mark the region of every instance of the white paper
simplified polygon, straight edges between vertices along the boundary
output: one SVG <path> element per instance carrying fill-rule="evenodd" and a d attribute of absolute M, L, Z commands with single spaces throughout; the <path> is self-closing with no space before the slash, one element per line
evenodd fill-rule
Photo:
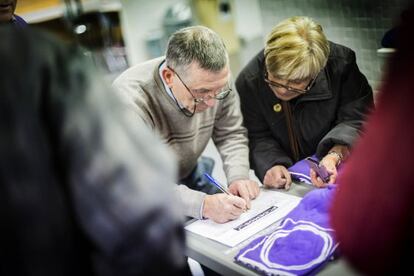
<path fill-rule="evenodd" d="M 262 190 L 256 199 L 251 201 L 251 209 L 241 215 L 238 219 L 222 224 L 215 223 L 211 220 L 198 220 L 186 226 L 185 229 L 189 231 L 216 241 L 228 246 L 232 247 L 247 239 L 258 232 L 264 229 L 270 225 L 278 221 L 284 217 L 300 202 L 301 198 L 272 190 Z"/>

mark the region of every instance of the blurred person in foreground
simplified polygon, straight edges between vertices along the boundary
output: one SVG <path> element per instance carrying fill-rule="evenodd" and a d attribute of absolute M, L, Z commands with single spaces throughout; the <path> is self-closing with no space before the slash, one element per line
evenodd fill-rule
<path fill-rule="evenodd" d="M 175 177 L 174 160 L 162 143 L 142 124 L 137 132 L 137 124 L 98 77 L 93 77 L 89 74 L 95 71 L 74 46 L 63 45 L 43 34 L 3 26 L 0 30 L 0 79 L 0 186 L 1 250 L 0 275 L 154 275 L 179 274 L 185 263 L 183 230 L 179 213 L 166 203 L 172 200 L 170 195 Z"/>
<path fill-rule="evenodd" d="M 414 187 L 412 166 L 414 153 L 414 114 L 412 108 L 414 101 L 414 57 L 412 32 L 414 28 L 414 6 L 410 7 L 404 20 L 398 30 L 396 52 L 389 62 L 377 103 L 377 108 L 368 119 L 365 131 L 355 148 L 338 181 L 338 190 L 333 202 L 331 213 L 331 221 L 339 244 L 339 250 L 352 265 L 365 275 L 413 275 L 414 269 L 412 262 L 414 258 Z"/>
<path fill-rule="evenodd" d="M 223 41 L 216 33 L 206 27 L 195 26 L 178 30 L 169 39 L 165 56 L 139 64 L 127 70 L 116 79 L 113 84 L 127 107 L 135 113 L 137 121 L 142 121 L 161 136 L 163 141 L 175 152 L 179 160 L 179 183 L 176 187 L 176 194 L 183 204 L 186 216 L 202 219 L 208 218 L 220 223 L 238 218 L 250 205 L 250 200 L 255 198 L 259 193 L 259 188 L 256 182 L 249 180 L 249 166 L 246 130 L 242 125 L 242 120 L 237 93 L 232 92 L 228 55 Z M 199 181 L 197 176 L 201 175 L 203 164 L 199 159 L 211 137 L 223 160 L 224 169 L 228 182 L 228 190 L 231 194 L 214 194 L 218 190 L 213 185 L 204 181 Z"/>
<path fill-rule="evenodd" d="M 14 13 L 16 8 L 17 2 L 17 0 L 0 0 L 0 26 L 3 25 L 11 25 L 17 27 L 23 27 L 27 26 L 27 24 L 24 20 L 24 19 Z"/>
<path fill-rule="evenodd" d="M 291 176 L 287 168 L 303 158 L 316 154 L 321 164 L 325 166 L 330 174 L 329 183 L 335 183 L 337 172 L 337 166 L 347 158 L 350 149 L 361 128 L 366 113 L 373 104 L 372 90 L 365 77 L 358 68 L 354 51 L 344 46 L 328 41 L 320 25 L 309 17 L 292 17 L 281 22 L 273 28 L 266 41 L 265 48 L 258 53 L 239 74 L 236 81 L 236 87 L 241 99 L 241 109 L 248 132 L 251 164 L 260 180 L 267 186 L 287 189 L 291 184 Z M 318 187 L 327 186 L 312 170 L 310 176 L 314 185 Z"/>

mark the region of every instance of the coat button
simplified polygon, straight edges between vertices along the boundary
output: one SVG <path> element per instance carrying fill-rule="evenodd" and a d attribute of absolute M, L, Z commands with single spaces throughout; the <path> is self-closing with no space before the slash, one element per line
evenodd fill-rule
<path fill-rule="evenodd" d="M 273 109 L 275 112 L 279 112 L 283 109 L 282 108 L 281 104 L 277 103 L 279 104 L 275 104 L 273 107 Z"/>

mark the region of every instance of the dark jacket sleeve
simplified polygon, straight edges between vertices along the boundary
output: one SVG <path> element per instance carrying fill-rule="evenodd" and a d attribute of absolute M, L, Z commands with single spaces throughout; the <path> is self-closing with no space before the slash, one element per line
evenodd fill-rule
<path fill-rule="evenodd" d="M 277 164 L 279 165 L 290 166 L 292 161 L 273 137 L 268 124 L 261 111 L 262 107 L 260 103 L 261 99 L 258 94 L 265 92 L 259 90 L 260 85 L 257 82 L 257 76 L 252 76 L 247 72 L 249 68 L 247 66 L 243 72 L 237 77 L 235 85 L 240 96 L 241 104 L 241 108 L 243 116 L 244 124 L 248 130 L 249 145 L 250 151 L 250 163 L 260 181 L 263 181 L 265 175 L 268 169 Z"/>
<path fill-rule="evenodd" d="M 345 66 L 331 66 L 337 70 L 331 73 L 334 74 L 341 74 L 341 78 L 339 90 L 340 96 L 339 104 L 336 121 L 336 125 L 325 135 L 318 145 L 317 150 L 317 156 L 322 157 L 336 144 L 346 145 L 350 147 L 358 136 L 363 124 L 366 115 L 371 107 L 373 107 L 373 95 L 372 90 L 365 76 L 360 71 L 356 63 L 355 53 L 350 50 L 345 58 L 346 62 Z M 344 68 L 342 73 L 339 69 Z"/>

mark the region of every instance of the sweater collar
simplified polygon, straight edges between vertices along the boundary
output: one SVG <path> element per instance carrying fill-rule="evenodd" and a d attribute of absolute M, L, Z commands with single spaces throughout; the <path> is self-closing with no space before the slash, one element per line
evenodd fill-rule
<path fill-rule="evenodd" d="M 159 89 L 168 94 L 168 93 L 166 90 L 165 84 L 162 78 L 161 77 L 160 73 L 160 69 L 162 65 L 165 61 L 165 57 L 160 57 L 159 59 L 158 57 L 157 67 L 156 65 L 153 71 L 153 76 L 156 83 Z"/>

